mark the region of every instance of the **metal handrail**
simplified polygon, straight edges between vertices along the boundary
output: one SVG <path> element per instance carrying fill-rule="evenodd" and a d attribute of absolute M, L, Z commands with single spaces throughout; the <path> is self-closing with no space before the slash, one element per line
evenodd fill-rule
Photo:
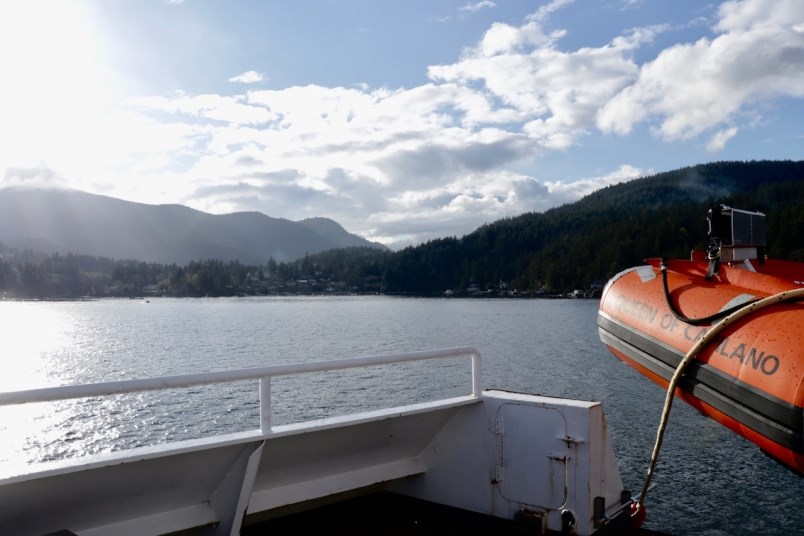
<path fill-rule="evenodd" d="M 419 361 L 463 357 L 471 357 L 472 379 L 472 397 L 480 397 L 482 391 L 481 374 L 481 357 L 479 351 L 471 346 L 446 349 L 307 362 L 198 373 L 106 382 L 49 387 L 18 391 L 0 392 L 0 406 L 53 401 L 138 392 L 152 391 L 255 379 L 259 379 L 260 405 L 260 427 L 262 433 L 270 433 L 272 429 L 271 406 L 271 379 L 276 376 L 284 376 Z"/>

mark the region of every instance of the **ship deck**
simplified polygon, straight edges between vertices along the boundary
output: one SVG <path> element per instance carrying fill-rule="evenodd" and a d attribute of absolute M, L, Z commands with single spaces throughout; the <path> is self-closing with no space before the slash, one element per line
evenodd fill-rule
<path fill-rule="evenodd" d="M 389 536 L 470 534 L 481 533 L 503 535 L 557 535 L 561 533 L 551 532 L 540 533 L 540 528 L 527 519 L 511 521 L 434 503 L 386 491 L 378 492 L 350 498 L 302 512 L 295 513 L 274 519 L 249 522 L 248 517 L 241 531 L 241 536 L 261 536 L 271 534 L 299 534 L 346 533 L 356 535 Z M 595 536 L 673 536 L 667 533 L 644 529 L 637 529 L 618 523 L 597 532 Z"/>
<path fill-rule="evenodd" d="M 0 406 L 181 388 L 252 380 L 260 406 L 260 428 L 147 446 L 43 464 L 0 479 L 0 532 L 22 536 L 75 533 L 84 536 L 124 535 L 265 534 L 271 533 L 428 534 L 474 533 L 479 530 L 508 534 L 599 534 L 603 523 L 609 534 L 628 534 L 612 524 L 629 522 L 623 512 L 624 488 L 600 403 L 495 390 L 481 390 L 479 353 L 474 348 L 464 347 L 424 352 L 311 362 L 0 393 Z M 271 379 L 277 376 L 408 363 L 440 359 L 462 359 L 471 366 L 471 394 L 281 425 L 272 423 Z"/>

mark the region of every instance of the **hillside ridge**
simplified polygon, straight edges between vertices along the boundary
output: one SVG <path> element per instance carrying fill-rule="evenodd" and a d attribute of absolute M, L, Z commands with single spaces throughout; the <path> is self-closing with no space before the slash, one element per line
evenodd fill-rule
<path fill-rule="evenodd" d="M 70 253 L 153 262 L 182 264 L 201 259 L 214 259 L 264 265 L 271 257 L 278 261 L 290 261 L 304 256 L 339 247 L 386 247 L 349 233 L 336 222 L 323 218 L 299 222 L 273 217 L 257 212 L 241 212 L 218 215 L 206 213 L 180 204 L 151 205 L 73 190 L 7 188 L 0 191 L 0 241 L 11 247 L 51 253 Z"/>

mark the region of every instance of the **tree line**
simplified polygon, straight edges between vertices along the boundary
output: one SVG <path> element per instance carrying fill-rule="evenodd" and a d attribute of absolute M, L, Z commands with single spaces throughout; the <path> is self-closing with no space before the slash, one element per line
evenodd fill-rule
<path fill-rule="evenodd" d="M 360 247 L 332 250 L 285 263 L 270 259 L 262 266 L 247 266 L 235 261 L 201 260 L 182 266 L 109 259 L 72 254 L 47 256 L 30 251 L 17 252 L 0 245 L 0 296 L 20 298 L 159 295 L 182 296 L 267 295 L 337 293 L 379 293 L 409 295 L 441 295 L 448 290 L 460 295 L 474 288 L 493 295 L 531 295 L 586 289 L 649 257 L 688 257 L 692 248 L 703 249 L 707 244 L 706 212 L 717 203 L 767 214 L 768 256 L 804 262 L 804 161 L 760 161 L 756 162 L 721 162 L 689 167 L 603 188 L 579 201 L 541 213 L 528 213 L 487 224 L 462 237 L 445 237 L 395 252 Z"/>
<path fill-rule="evenodd" d="M 361 264 L 359 260 L 377 250 L 370 248 L 351 248 L 331 252 L 332 258 L 351 258 L 353 262 L 341 260 L 335 270 L 324 272 L 320 263 L 309 257 L 288 263 L 278 263 L 272 259 L 262 266 L 246 265 L 236 261 L 225 262 L 213 259 L 191 262 L 185 265 L 150 263 L 131 259 L 122 260 L 74 254 L 57 254 L 47 255 L 27 250 L 18 252 L 0 245 L 0 298 L 13 299 L 73 299 L 91 297 L 128 297 L 167 296 L 184 297 L 315 294 L 324 293 L 377 293 L 382 291 L 382 272 L 372 268 L 372 263 Z"/>

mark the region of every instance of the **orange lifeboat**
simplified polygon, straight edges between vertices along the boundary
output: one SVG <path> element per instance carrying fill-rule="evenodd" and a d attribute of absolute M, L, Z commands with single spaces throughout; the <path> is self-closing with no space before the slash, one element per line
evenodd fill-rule
<path fill-rule="evenodd" d="M 711 246 L 708 252 L 693 252 L 691 260 L 648 259 L 646 265 L 625 270 L 609 281 L 602 294 L 598 317 L 599 337 L 618 358 L 666 389 L 677 368 L 690 350 L 699 350 L 681 376 L 674 394 L 706 415 L 756 444 L 763 451 L 795 472 L 804 475 L 804 305 L 804 263 L 764 259 L 764 215 L 718 206 L 709 213 Z M 711 336 L 711 342 L 701 347 L 698 341 Z"/>

